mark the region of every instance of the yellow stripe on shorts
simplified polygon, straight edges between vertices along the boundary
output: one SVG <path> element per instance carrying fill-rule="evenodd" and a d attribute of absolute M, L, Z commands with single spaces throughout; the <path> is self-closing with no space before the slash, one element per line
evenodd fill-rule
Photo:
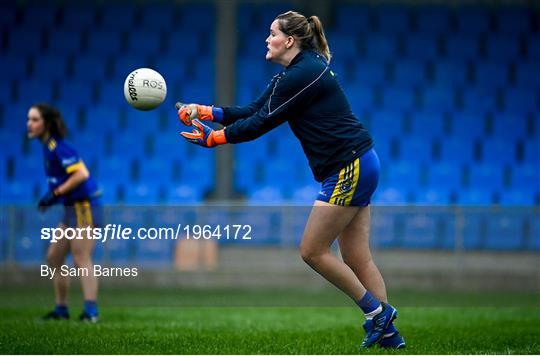
<path fill-rule="evenodd" d="M 75 202 L 75 211 L 77 223 L 78 228 L 79 227 L 86 227 L 88 226 L 93 227 L 93 221 L 90 203 L 88 200 L 87 200 L 79 202 Z"/>
<path fill-rule="evenodd" d="M 360 169 L 359 164 L 359 158 L 358 158 L 352 162 L 345 167 L 340 171 L 339 177 L 332 194 L 329 200 L 329 203 L 344 206 L 348 206 L 352 200 L 358 182 Z M 350 185 L 349 189 L 345 191 L 341 188 L 345 185 Z"/>

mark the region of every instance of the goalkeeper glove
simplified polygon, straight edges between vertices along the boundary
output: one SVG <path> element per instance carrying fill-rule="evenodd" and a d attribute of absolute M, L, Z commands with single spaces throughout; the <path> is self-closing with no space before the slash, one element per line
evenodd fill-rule
<path fill-rule="evenodd" d="M 216 131 L 200 122 L 197 118 L 192 121 L 193 126 L 195 126 L 191 132 L 181 132 L 181 135 L 189 141 L 195 144 L 208 148 L 227 143 L 225 135 L 223 129 Z"/>
<path fill-rule="evenodd" d="M 57 203 L 59 199 L 59 196 L 55 194 L 55 192 L 51 190 L 49 190 L 40 200 L 38 204 L 38 209 L 43 212 L 53 205 Z"/>
<path fill-rule="evenodd" d="M 209 106 L 196 104 L 183 104 L 178 102 L 176 105 L 178 112 L 179 119 L 186 125 L 191 125 L 192 121 L 196 119 L 207 121 L 214 121 L 213 106 Z"/>

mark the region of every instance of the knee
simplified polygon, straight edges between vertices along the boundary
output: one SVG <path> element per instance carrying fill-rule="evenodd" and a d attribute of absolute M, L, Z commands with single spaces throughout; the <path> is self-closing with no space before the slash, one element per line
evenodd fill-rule
<path fill-rule="evenodd" d="M 92 264 L 91 256 L 85 253 L 84 253 L 78 252 L 80 253 L 73 253 L 73 261 L 75 266 L 78 267 L 87 267 Z"/>
<path fill-rule="evenodd" d="M 46 256 L 46 261 L 49 267 L 59 267 L 62 265 L 63 261 L 64 260 L 62 256 L 56 253 L 49 251 Z"/>
<path fill-rule="evenodd" d="M 305 262 L 309 265 L 316 265 L 320 258 L 324 253 L 324 251 L 310 244 L 305 243 L 301 243 L 300 248 L 300 253 L 301 257 L 303 260 Z"/>

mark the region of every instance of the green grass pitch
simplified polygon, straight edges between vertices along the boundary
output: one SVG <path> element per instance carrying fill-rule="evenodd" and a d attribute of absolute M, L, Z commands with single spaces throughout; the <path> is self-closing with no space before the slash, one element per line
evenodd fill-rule
<path fill-rule="evenodd" d="M 200 290 L 172 288 L 122 289 L 103 288 L 100 303 L 102 321 L 97 324 L 82 324 L 75 320 L 81 308 L 80 296 L 73 287 L 72 321 L 41 322 L 38 318 L 52 306 L 52 287 L 26 287 L 2 288 L 0 292 L 0 353 L 76 354 L 81 353 L 104 354 L 165 354 L 169 353 L 188 354 L 374 354 L 386 353 L 409 354 L 540 354 L 540 306 L 538 294 L 521 294 L 429 293 L 397 291 L 390 294 L 399 311 L 398 327 L 408 342 L 406 350 L 385 351 L 378 348 L 360 350 L 362 316 L 357 308 L 338 292 L 330 289 L 322 291 L 282 290 L 240 290 L 228 289 Z"/>

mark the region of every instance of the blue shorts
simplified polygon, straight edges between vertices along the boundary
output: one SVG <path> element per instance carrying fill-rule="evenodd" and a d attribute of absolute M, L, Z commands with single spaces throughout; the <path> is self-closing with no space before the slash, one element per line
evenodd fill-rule
<path fill-rule="evenodd" d="M 378 157 L 374 149 L 371 149 L 363 155 L 348 164 L 337 173 L 326 178 L 322 183 L 322 188 L 318 195 L 317 200 L 340 206 L 366 206 L 370 204 L 371 197 L 377 187 L 379 178 L 380 164 Z"/>
<path fill-rule="evenodd" d="M 85 200 L 77 201 L 72 204 L 64 206 L 64 215 L 62 221 L 62 223 L 68 227 L 99 227 L 102 223 L 102 214 L 103 214 L 101 201 L 98 197 L 98 199 Z"/>

